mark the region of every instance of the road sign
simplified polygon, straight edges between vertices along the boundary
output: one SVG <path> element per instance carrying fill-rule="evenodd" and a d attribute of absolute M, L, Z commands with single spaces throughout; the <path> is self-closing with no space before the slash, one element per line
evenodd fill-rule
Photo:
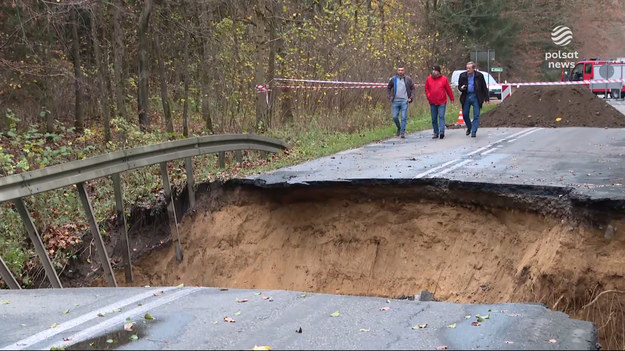
<path fill-rule="evenodd" d="M 491 67 L 491 72 L 502 72 L 503 70 L 503 68 L 497 67 L 493 67 L 492 69 Z"/>

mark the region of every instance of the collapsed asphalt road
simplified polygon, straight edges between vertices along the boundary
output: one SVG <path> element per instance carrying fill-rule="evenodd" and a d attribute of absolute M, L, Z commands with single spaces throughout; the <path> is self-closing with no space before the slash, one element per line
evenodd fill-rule
<path fill-rule="evenodd" d="M 466 182 L 479 182 L 497 184 L 516 184 L 570 188 L 574 193 L 594 199 L 625 199 L 625 129 L 586 128 L 480 128 L 477 139 L 465 136 L 464 129 L 454 129 L 446 131 L 446 138 L 442 140 L 432 140 L 430 130 L 408 135 L 405 139 L 394 138 L 283 169 L 249 178 L 262 185 L 268 185 L 284 183 L 293 184 L 317 181 L 346 181 L 362 179 L 400 179 L 441 178 Z"/>
<path fill-rule="evenodd" d="M 120 288 L 7 291 L 0 291 L 0 329 L 0 350 L 39 349 L 258 349 L 480 349 L 528 349 L 537 350 L 560 349 L 596 350 L 596 331 L 591 323 L 572 319 L 562 313 L 550 311 L 541 305 L 523 304 L 468 305 L 438 302 L 425 302 L 367 297 L 338 296 L 287 291 L 223 290 L 212 288 L 183 287 L 179 288 Z"/>

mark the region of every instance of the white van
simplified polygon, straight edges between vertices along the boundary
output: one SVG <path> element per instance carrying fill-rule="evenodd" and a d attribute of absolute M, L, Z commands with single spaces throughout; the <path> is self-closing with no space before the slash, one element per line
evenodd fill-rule
<path fill-rule="evenodd" d="M 497 97 L 497 99 L 501 100 L 501 85 L 487 72 L 480 71 L 483 75 L 488 87 L 489 91 L 489 97 Z M 461 73 L 466 72 L 466 68 L 465 70 L 455 70 L 452 74 L 450 80 L 450 84 L 453 88 L 457 88 L 458 79 Z"/>

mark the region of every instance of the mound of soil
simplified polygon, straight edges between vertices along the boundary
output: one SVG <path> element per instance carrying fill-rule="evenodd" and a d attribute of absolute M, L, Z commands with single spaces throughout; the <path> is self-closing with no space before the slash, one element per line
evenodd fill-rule
<path fill-rule="evenodd" d="M 585 86 L 525 86 L 517 89 L 509 98 L 505 100 L 496 108 L 484 114 L 480 121 L 480 127 L 589 127 L 618 128 L 625 127 L 625 116 L 602 99 L 597 97 Z"/>

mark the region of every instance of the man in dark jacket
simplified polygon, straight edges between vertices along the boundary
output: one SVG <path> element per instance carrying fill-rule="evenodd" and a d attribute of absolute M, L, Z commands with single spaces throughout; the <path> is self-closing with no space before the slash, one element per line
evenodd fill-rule
<path fill-rule="evenodd" d="M 388 98 L 392 103 L 392 117 L 397 128 L 396 136 L 400 136 L 401 138 L 405 138 L 405 130 L 407 122 L 407 114 L 408 104 L 413 101 L 414 84 L 410 77 L 405 76 L 405 71 L 403 67 L 399 67 L 397 70 L 397 75 L 391 78 L 388 84 L 387 89 Z M 401 111 L 401 125 L 398 118 L 398 117 Z"/>
<path fill-rule="evenodd" d="M 463 118 L 467 127 L 466 136 L 470 135 L 475 138 L 479 125 L 480 113 L 483 103 L 489 101 L 489 91 L 483 75 L 475 69 L 476 65 L 472 62 L 468 62 L 466 66 L 467 71 L 460 74 L 458 81 L 458 88 L 461 93 L 460 99 L 462 110 Z M 473 120 L 469 117 L 470 106 L 473 106 Z"/>

